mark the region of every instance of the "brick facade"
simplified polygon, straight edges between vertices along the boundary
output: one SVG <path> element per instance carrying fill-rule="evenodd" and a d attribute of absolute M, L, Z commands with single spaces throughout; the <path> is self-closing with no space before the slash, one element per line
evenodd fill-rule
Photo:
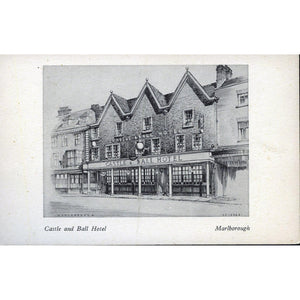
<path fill-rule="evenodd" d="M 105 149 L 106 145 L 114 143 L 120 143 L 121 149 L 121 159 L 135 155 L 135 146 L 138 136 L 144 143 L 148 154 L 151 154 L 151 138 L 160 138 L 161 146 L 161 153 L 175 153 L 175 138 L 176 134 L 185 134 L 186 152 L 193 151 L 192 146 L 192 135 L 199 132 L 199 122 L 202 115 L 204 122 L 204 130 L 202 135 L 203 143 L 203 150 L 211 149 L 212 145 L 216 146 L 216 115 L 215 117 L 216 104 L 204 105 L 189 85 L 185 83 L 170 110 L 166 113 L 156 113 L 150 100 L 145 93 L 138 104 L 131 118 L 127 120 L 122 120 L 117 112 L 112 105 L 109 106 L 103 117 L 98 129 L 99 139 L 95 142 L 100 152 L 100 160 L 105 160 Z M 183 116 L 184 110 L 193 110 L 194 115 L 193 122 L 193 126 L 188 128 L 183 128 Z M 143 120 L 147 117 L 152 117 L 152 133 L 143 133 Z M 123 130 L 123 134 L 122 138 L 116 138 L 116 122 L 122 122 Z"/>

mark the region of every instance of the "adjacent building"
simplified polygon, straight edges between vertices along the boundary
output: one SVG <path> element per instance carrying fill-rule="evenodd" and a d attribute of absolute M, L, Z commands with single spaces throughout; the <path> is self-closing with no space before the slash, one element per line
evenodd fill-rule
<path fill-rule="evenodd" d="M 88 125 L 95 123 L 101 112 L 101 107 L 98 105 L 92 105 L 90 109 L 73 112 L 72 113 L 70 107 L 60 107 L 58 111 L 58 123 L 51 135 L 51 143 L 52 155 L 51 159 L 52 175 L 52 180 L 57 191 L 61 193 L 76 193 L 83 192 L 84 188 L 87 188 L 87 176 L 83 174 L 82 169 L 84 161 L 86 146 L 89 142 L 85 140 L 86 135 L 85 134 L 88 129 Z"/>
<path fill-rule="evenodd" d="M 147 79 L 136 97 L 127 99 L 111 91 L 107 101 L 103 107 L 75 113 L 66 112 L 67 108 L 62 108 L 62 120 L 54 132 L 53 138 L 60 140 L 60 147 L 55 160 L 59 167 L 55 171 L 55 176 L 63 174 L 64 188 L 55 186 L 65 192 L 75 191 L 100 194 L 159 195 L 173 196 L 178 195 L 207 197 L 228 195 L 234 197 L 237 190 L 241 191 L 242 196 L 248 197 L 248 134 L 249 129 L 248 114 L 248 79 L 243 77 L 234 78 L 231 69 L 227 66 L 219 65 L 216 69 L 216 82 L 202 86 L 188 69 L 172 93 L 165 94 L 151 84 Z M 65 147 L 64 137 L 68 134 L 72 135 L 72 147 Z M 81 114 L 87 114 L 86 122 L 78 127 L 75 119 L 80 119 Z M 75 136 L 80 133 L 82 144 L 75 146 Z M 68 118 L 74 119 L 74 122 L 69 123 Z"/>

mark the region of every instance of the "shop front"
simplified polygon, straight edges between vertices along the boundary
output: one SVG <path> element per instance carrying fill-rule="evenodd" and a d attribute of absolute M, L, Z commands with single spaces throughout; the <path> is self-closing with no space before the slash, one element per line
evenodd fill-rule
<path fill-rule="evenodd" d="M 83 184 L 84 180 L 83 176 L 84 176 L 78 168 L 74 169 L 75 168 L 68 168 L 70 169 L 66 169 L 56 170 L 52 176 L 54 183 L 55 188 L 57 192 L 62 193 L 82 193 L 83 191 Z"/>
<path fill-rule="evenodd" d="M 98 162 L 90 162 L 84 165 L 83 169 L 87 179 L 87 192 L 93 192 L 95 184 L 97 190 L 102 194 L 119 195 L 117 194 L 132 195 L 163 195 L 167 196 L 177 195 L 206 197 L 212 194 L 214 190 L 213 178 L 214 160 L 209 152 L 191 152 L 193 153 L 169 154 L 153 156 L 139 157 L 132 159 L 126 159 L 110 160 Z"/>

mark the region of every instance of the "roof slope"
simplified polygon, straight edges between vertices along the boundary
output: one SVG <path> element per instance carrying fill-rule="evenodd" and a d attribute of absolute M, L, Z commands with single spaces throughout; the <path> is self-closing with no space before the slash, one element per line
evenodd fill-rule
<path fill-rule="evenodd" d="M 73 112 L 63 117 L 59 122 L 53 131 L 57 132 L 66 130 L 71 129 L 83 127 L 94 123 L 95 121 L 96 123 L 95 112 L 91 109 L 86 109 L 74 112 Z"/>
<path fill-rule="evenodd" d="M 239 76 L 239 77 L 232 78 L 228 80 L 227 80 L 222 84 L 221 88 L 233 85 L 239 84 L 244 82 L 248 80 L 248 78 L 243 76 Z"/>

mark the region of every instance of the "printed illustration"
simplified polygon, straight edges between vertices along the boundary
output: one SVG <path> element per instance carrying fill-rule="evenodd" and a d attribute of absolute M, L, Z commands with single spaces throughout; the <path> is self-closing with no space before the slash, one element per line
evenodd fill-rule
<path fill-rule="evenodd" d="M 249 216 L 249 129 L 248 106 L 248 65 L 193 65 L 188 67 L 182 66 L 44 66 L 44 217 L 192 217 Z"/>

